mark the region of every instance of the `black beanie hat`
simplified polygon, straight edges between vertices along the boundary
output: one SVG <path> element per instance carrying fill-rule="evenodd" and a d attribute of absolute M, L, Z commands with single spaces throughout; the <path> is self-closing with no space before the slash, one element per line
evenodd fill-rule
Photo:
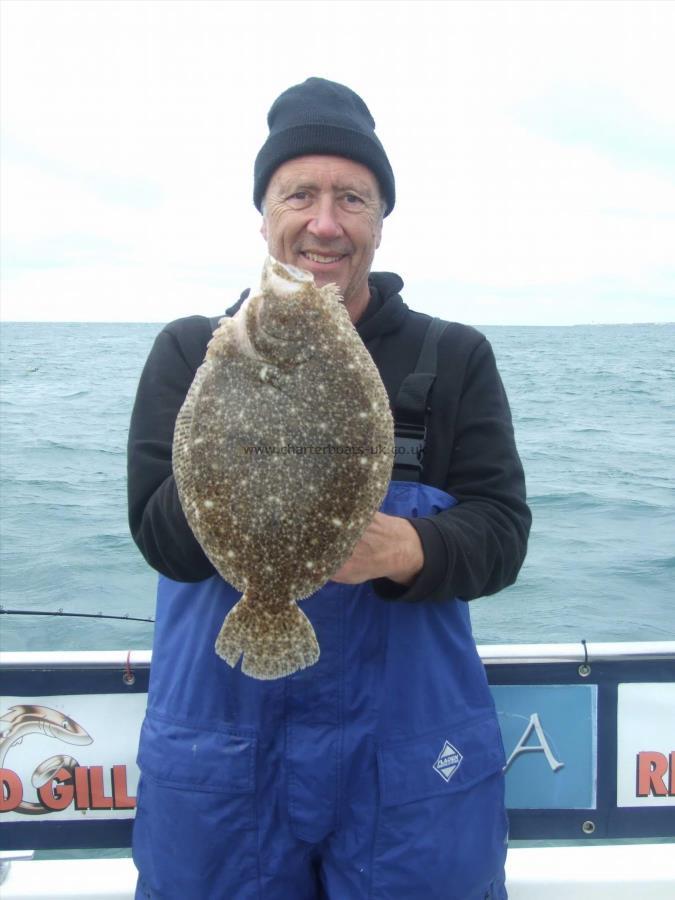
<path fill-rule="evenodd" d="M 311 77 L 301 84 L 290 87 L 277 98 L 270 109 L 267 119 L 270 130 L 269 136 L 257 156 L 254 168 L 254 204 L 259 211 L 268 184 L 275 170 L 285 161 L 299 156 L 321 154 L 345 157 L 365 165 L 376 176 L 386 204 L 385 217 L 393 209 L 395 201 L 395 184 L 393 172 L 384 150 L 374 131 L 375 123 L 365 103 L 357 94 L 345 86 L 321 78 Z"/>

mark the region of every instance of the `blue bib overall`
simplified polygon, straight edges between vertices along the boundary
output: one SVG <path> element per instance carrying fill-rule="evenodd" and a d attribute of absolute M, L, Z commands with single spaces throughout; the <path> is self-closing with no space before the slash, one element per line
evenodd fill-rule
<path fill-rule="evenodd" d="M 315 628 L 322 655 L 313 667 L 276 681 L 255 681 L 216 657 L 214 643 L 224 617 L 240 595 L 216 575 L 193 585 L 160 577 L 148 710 L 141 734 L 139 758 L 141 773 L 133 846 L 140 875 L 136 898 L 174 898 L 184 900 L 464 900 L 505 899 L 504 868 L 507 835 L 503 772 L 505 760 L 493 702 L 471 632 L 468 604 L 453 598 L 441 603 L 398 603 L 378 598 L 369 582 L 352 587 L 331 582 L 301 605 Z M 426 517 L 455 504 L 444 492 L 422 484 L 393 481 L 381 509 L 387 514 Z"/>

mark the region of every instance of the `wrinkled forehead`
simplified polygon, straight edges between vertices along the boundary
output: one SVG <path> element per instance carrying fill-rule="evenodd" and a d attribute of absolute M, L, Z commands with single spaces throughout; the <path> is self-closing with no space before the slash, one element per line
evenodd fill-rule
<path fill-rule="evenodd" d="M 376 177 L 365 165 L 343 157 L 322 155 L 308 155 L 295 158 L 282 163 L 275 171 L 270 180 L 268 191 L 284 193 L 303 188 L 338 191 L 353 190 L 370 199 L 380 200 L 380 191 Z"/>

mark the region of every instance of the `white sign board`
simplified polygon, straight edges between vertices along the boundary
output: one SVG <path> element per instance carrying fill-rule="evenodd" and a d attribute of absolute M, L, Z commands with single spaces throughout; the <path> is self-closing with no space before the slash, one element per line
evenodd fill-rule
<path fill-rule="evenodd" d="M 633 683 L 618 685 L 617 734 L 617 807 L 675 807 L 675 683 Z"/>
<path fill-rule="evenodd" d="M 82 695 L 35 697 L 3 697 L 0 703 L 0 821 L 26 821 L 37 816 L 47 816 L 58 821 L 128 819 L 133 817 L 139 774 L 135 761 L 138 738 L 147 702 L 147 694 Z"/>

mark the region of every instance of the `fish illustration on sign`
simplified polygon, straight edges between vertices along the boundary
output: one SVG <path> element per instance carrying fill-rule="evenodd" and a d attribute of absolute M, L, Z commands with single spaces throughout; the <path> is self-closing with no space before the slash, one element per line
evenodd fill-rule
<path fill-rule="evenodd" d="M 321 588 L 349 557 L 385 497 L 393 462 L 393 423 L 387 394 L 376 367 L 352 323 L 335 284 L 317 288 L 311 273 L 267 258 L 259 290 L 248 297 L 234 317 L 221 319 L 176 420 L 173 449 L 173 468 L 181 505 L 192 531 L 220 575 L 244 594 L 227 616 L 216 641 L 216 652 L 233 667 L 242 658 L 242 672 L 258 679 L 279 678 L 315 663 L 320 652 L 312 625 L 296 603 Z"/>
<path fill-rule="evenodd" d="M 76 721 L 62 712 L 45 706 L 35 705 L 13 705 L 0 718 L 0 768 L 4 767 L 6 757 L 12 747 L 22 743 L 24 738 L 31 734 L 40 734 L 68 744 L 81 745 L 90 745 L 93 741 L 91 735 Z M 31 779 L 33 786 L 38 788 L 51 779 L 62 767 L 71 771 L 78 765 L 77 760 L 69 756 L 57 755 L 43 761 L 35 770 Z M 14 811 L 28 815 L 43 815 L 52 811 L 41 804 L 23 800 Z"/>

